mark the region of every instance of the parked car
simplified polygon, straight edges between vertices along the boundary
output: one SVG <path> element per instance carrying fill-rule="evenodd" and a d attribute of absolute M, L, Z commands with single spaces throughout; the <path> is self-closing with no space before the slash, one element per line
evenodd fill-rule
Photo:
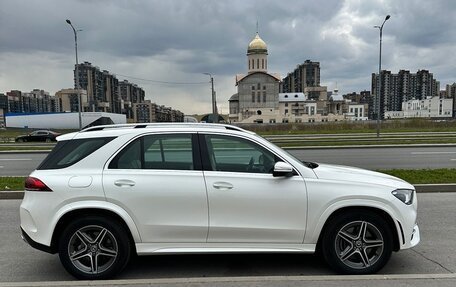
<path fill-rule="evenodd" d="M 51 153 L 26 180 L 24 198 L 20 207 L 22 236 L 32 247 L 52 253 L 59 253 L 60 260 L 68 272 L 80 279 L 104 279 L 117 275 L 127 264 L 131 255 L 175 254 L 182 253 L 279 252 L 314 253 L 318 249 L 326 261 L 336 272 L 347 274 L 364 274 L 377 272 L 387 263 L 392 252 L 413 247 L 419 243 L 420 235 L 417 223 L 417 199 L 414 187 L 403 180 L 387 175 L 362 169 L 301 161 L 258 135 L 234 126 L 215 124 L 145 124 L 98 126 L 58 137 L 58 142 Z"/>
<path fill-rule="evenodd" d="M 60 135 L 61 134 L 48 130 L 36 130 L 26 135 L 22 135 L 15 138 L 16 143 L 17 142 L 49 142 L 56 141 L 56 137 Z"/>

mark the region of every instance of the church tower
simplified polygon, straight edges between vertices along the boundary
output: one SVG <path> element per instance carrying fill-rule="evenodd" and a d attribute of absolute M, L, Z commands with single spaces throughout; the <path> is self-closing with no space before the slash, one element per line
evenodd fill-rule
<path fill-rule="evenodd" d="M 248 66 L 248 74 L 256 72 L 263 72 L 267 73 L 267 55 L 268 55 L 266 43 L 262 40 L 257 32 L 254 38 L 250 43 L 247 50 Z"/>

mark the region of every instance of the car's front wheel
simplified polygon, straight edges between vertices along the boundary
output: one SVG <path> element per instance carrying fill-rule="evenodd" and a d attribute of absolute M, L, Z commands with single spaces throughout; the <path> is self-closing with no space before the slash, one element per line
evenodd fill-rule
<path fill-rule="evenodd" d="M 335 270 L 340 273 L 347 274 L 368 274 L 377 272 L 386 264 L 391 255 L 393 247 L 393 240 L 392 233 L 386 221 L 381 217 L 373 213 L 362 211 L 340 215 L 334 218 L 328 223 L 322 238 L 322 253 L 327 263 Z"/>
<path fill-rule="evenodd" d="M 103 279 L 111 278 L 120 272 L 126 265 L 130 257 L 130 240 L 121 224 L 103 217 L 93 216 L 77 219 L 69 224 L 63 232 L 59 242 L 59 256 L 63 265 L 68 272 L 77 278 L 86 280 Z"/>

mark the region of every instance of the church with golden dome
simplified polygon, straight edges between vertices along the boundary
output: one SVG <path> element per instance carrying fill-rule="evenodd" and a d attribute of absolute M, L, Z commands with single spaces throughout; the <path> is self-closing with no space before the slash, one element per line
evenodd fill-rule
<path fill-rule="evenodd" d="M 235 83 L 237 87 L 237 93 L 232 96 L 229 100 L 230 114 L 230 122 L 241 122 L 249 118 L 257 116 L 266 116 L 275 114 L 278 109 L 278 101 L 281 78 L 279 74 L 272 73 L 268 73 L 268 51 L 266 43 L 263 41 L 257 32 L 247 47 L 247 74 L 237 74 L 235 78 Z"/>

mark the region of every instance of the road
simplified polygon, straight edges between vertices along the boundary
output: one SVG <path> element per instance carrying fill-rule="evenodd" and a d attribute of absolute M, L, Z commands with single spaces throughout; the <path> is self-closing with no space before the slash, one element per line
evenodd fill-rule
<path fill-rule="evenodd" d="M 136 258 L 117 279 L 148 279 L 169 278 L 173 279 L 207 277 L 225 277 L 229 278 L 259 276 L 284 276 L 280 282 L 264 282 L 255 286 L 302 286 L 288 281 L 294 276 L 326 276 L 315 281 L 320 281 L 330 275 L 334 275 L 316 255 L 282 254 L 262 254 L 234 255 L 184 255 L 150 256 Z M 456 193 L 426 194 L 419 194 L 419 211 L 418 222 L 420 226 L 422 241 L 415 249 L 393 253 L 390 261 L 379 274 L 454 274 L 456 270 L 456 246 L 454 242 L 456 231 L 454 206 L 456 205 Z M 20 239 L 18 208 L 21 202 L 17 200 L 0 200 L 0 207 L 0 273 L 0 287 L 3 282 L 61 281 L 74 280 L 71 276 L 67 274 L 61 265 L 57 255 L 52 255 L 35 250 Z M 191 286 L 247 286 L 249 285 L 227 285 L 221 284 L 196 285 Z M 324 286 L 342 286 L 330 276 L 332 283 Z M 358 284 L 348 280 L 344 286 L 354 286 Z M 165 286 L 189 286 L 185 284 L 167 285 Z M 303 277 L 297 281 L 306 280 L 313 277 Z M 388 286 L 389 282 L 385 282 L 378 286 Z M 430 285 L 421 286 L 431 286 L 439 280 L 433 280 Z M 311 286 L 322 286 L 318 284 L 312 282 Z M 443 286 L 455 286 L 450 284 Z M 453 285 L 456 281 L 454 277 Z"/>
<path fill-rule="evenodd" d="M 407 169 L 446 168 L 452 168 L 456 167 L 456 147 L 401 147 L 397 148 L 386 147 L 382 148 L 349 148 L 327 149 L 294 149 L 289 152 L 303 160 L 344 165 L 354 166 L 373 170 L 378 169 L 390 169 L 394 168 Z M 28 154 L 20 153 L 12 153 L 10 154 L 0 154 L 0 175 L 7 176 L 25 176 L 35 169 L 46 156 L 46 153 L 33 153 Z"/>

